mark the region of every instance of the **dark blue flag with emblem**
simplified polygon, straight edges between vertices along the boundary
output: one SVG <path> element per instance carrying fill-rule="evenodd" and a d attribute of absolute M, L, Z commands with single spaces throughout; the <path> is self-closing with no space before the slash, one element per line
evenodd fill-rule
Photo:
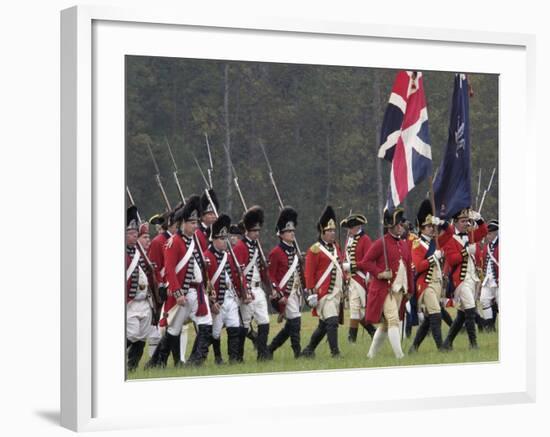
<path fill-rule="evenodd" d="M 433 185 L 435 201 L 436 213 L 443 218 L 449 218 L 462 209 L 471 207 L 471 185 L 470 176 L 471 172 L 470 155 L 469 120 L 469 91 L 467 79 L 465 74 L 456 74 L 455 78 L 447 145 Z"/>

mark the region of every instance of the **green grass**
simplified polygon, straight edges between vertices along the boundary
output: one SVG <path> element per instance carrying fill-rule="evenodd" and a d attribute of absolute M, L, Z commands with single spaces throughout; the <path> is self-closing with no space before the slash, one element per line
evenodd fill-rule
<path fill-rule="evenodd" d="M 294 359 L 289 340 L 274 353 L 274 360 L 266 362 L 256 362 L 256 352 L 248 338 L 245 344 L 245 363 L 216 365 L 213 360 L 213 353 L 211 348 L 206 362 L 202 367 L 174 368 L 171 356 L 165 369 L 144 370 L 143 366 L 148 359 L 147 347 L 137 371 L 129 375 L 129 379 L 138 379 L 172 377 L 189 377 L 219 375 L 305 371 L 335 369 L 400 366 L 498 361 L 498 333 L 478 333 L 479 350 L 469 350 L 466 332 L 459 334 L 453 344 L 454 351 L 445 353 L 437 352 L 431 334 L 425 339 L 417 353 L 408 356 L 407 352 L 414 338 L 416 327 L 414 327 L 410 338 L 405 337 L 402 344 L 405 357 L 399 361 L 395 358 L 388 340 L 374 359 L 367 359 L 367 354 L 371 341 L 370 336 L 360 327 L 357 343 L 351 344 L 347 342 L 348 328 L 348 320 L 346 316 L 346 325 L 340 325 L 338 332 L 341 358 L 331 358 L 326 338 L 317 346 L 315 359 Z M 307 344 L 319 320 L 307 312 L 302 314 L 301 344 L 303 349 Z M 276 322 L 276 316 L 272 316 L 268 342 L 274 337 L 283 325 Z M 227 362 L 227 338 L 224 330 L 222 334 L 222 355 Z M 190 330 L 187 355 L 190 353 L 194 339 L 194 332 Z M 442 323 L 442 333 L 444 339 L 448 330 L 447 324 Z M 450 309 L 450 314 L 454 318 L 455 314 L 454 310 Z"/>

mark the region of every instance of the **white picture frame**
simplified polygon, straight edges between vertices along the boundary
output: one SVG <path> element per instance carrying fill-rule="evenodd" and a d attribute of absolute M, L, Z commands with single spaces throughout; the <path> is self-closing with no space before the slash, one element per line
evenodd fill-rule
<path fill-rule="evenodd" d="M 254 398 L 255 420 L 269 420 L 272 415 L 295 417 L 410 409 L 414 400 L 416 407 L 431 408 L 531 402 L 535 400 L 535 339 L 527 334 L 535 329 L 534 297 L 536 288 L 534 267 L 526 266 L 524 281 L 505 268 L 521 261 L 521 254 L 506 248 L 525 247 L 528 253 L 535 253 L 534 244 L 511 232 L 515 211 L 533 211 L 536 173 L 528 167 L 526 156 L 535 156 L 533 123 L 534 83 L 534 37 L 530 35 L 375 25 L 362 23 L 320 22 L 270 17 L 228 17 L 189 15 L 184 11 L 134 10 L 105 7 L 80 6 L 61 11 L 61 230 L 61 294 L 61 425 L 76 431 L 157 426 L 156 414 L 133 413 L 127 402 L 143 393 L 161 392 L 174 397 L 172 411 L 178 412 L 177 393 L 193 392 L 195 401 L 185 403 L 186 415 L 164 414 L 163 425 L 193 426 L 212 419 L 200 400 L 213 389 L 245 394 L 261 384 L 268 396 Z M 118 280 L 124 258 L 109 247 L 123 247 L 121 229 L 124 219 L 124 167 L 123 114 L 124 88 L 120 70 L 124 54 L 201 57 L 220 59 L 257 60 L 367 66 L 500 73 L 500 218 L 503 240 L 501 279 L 503 317 L 500 328 L 500 359 L 498 363 L 318 372 L 124 382 L 124 346 L 113 333 L 123 328 L 123 301 L 104 293 L 111 283 L 114 297 L 123 284 Z M 447 376 L 458 380 L 441 386 L 407 386 L 408 378 L 427 380 Z M 328 396 L 294 397 L 290 403 L 284 393 L 292 388 L 315 393 L 321 383 Z M 216 423 L 232 422 L 235 405 L 216 415 Z M 510 156 L 514 144 L 522 143 L 521 155 Z M 352 387 L 357 389 L 343 396 L 330 396 Z M 363 54 L 365 46 L 372 50 L 368 60 Z M 181 44 L 187 38 L 192 44 Z M 399 51 L 399 58 L 390 54 Z"/>

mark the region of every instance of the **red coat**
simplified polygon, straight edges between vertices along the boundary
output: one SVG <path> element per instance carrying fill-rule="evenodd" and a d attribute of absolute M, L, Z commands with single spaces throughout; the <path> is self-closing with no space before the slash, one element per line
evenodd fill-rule
<path fill-rule="evenodd" d="M 317 242 L 310 247 L 306 253 L 305 268 L 305 274 L 306 288 L 313 290 L 316 288 L 318 282 L 332 262 L 332 260 L 324 253 L 320 250 L 321 242 Z M 319 300 L 328 294 L 331 281 L 331 274 L 328 274 L 323 282 L 316 290 Z M 342 270 L 343 254 L 338 245 L 335 242 L 334 246 L 336 249 L 336 256 L 340 264 L 340 268 Z M 313 315 L 317 315 L 315 308 L 313 310 Z M 343 282 L 346 278 L 344 273 Z"/>
<path fill-rule="evenodd" d="M 227 262 L 230 266 L 231 272 L 231 280 L 239 297 L 241 297 L 239 291 L 240 291 L 238 286 L 239 282 L 239 274 L 232 256 L 228 252 Z M 210 262 L 208 268 L 208 274 L 211 279 L 213 278 L 219 266 L 216 255 L 211 251 L 215 249 L 211 248 L 204 253 Z M 224 273 L 223 270 L 220 275 L 216 281 L 212 285 L 216 296 L 218 296 L 220 285 L 221 278 Z M 246 278 L 243 277 L 244 285 L 246 291 Z"/>
<path fill-rule="evenodd" d="M 454 288 L 458 287 L 465 277 L 468 260 L 468 254 L 462 243 L 455 238 L 455 229 L 453 225 L 449 226 L 452 236 L 444 246 L 443 249 L 445 256 L 445 262 L 444 271 L 448 274 L 452 274 L 452 280 Z M 469 235 L 470 243 L 476 243 L 482 240 L 488 232 L 486 223 L 483 223 Z"/>
<path fill-rule="evenodd" d="M 195 234 L 200 244 L 201 248 L 203 252 L 206 252 L 208 248 L 208 242 L 209 236 L 208 238 L 207 233 L 208 229 L 203 227 L 201 223 L 195 232 Z"/>
<path fill-rule="evenodd" d="M 362 286 L 365 291 L 367 285 L 365 279 L 356 272 L 359 271 L 365 274 L 367 273 L 358 268 L 358 264 L 364 257 L 371 246 L 372 242 L 370 238 L 366 233 L 362 233 L 359 238 L 355 245 L 355 255 L 351 260 L 351 270 L 352 278 Z M 348 246 L 349 238 L 347 238 L 345 247 L 344 252 L 348 254 Z M 353 248 L 352 251 L 353 254 Z"/>
<path fill-rule="evenodd" d="M 433 258 L 431 259 L 426 259 L 426 256 L 428 249 L 421 243 L 420 236 L 413 241 L 411 254 L 412 258 L 414 271 L 416 275 L 416 294 L 419 299 L 425 289 L 428 285 L 427 276 L 431 276 L 434 272 L 435 266 Z M 440 234 L 438 238 L 439 248 L 443 247 L 452 237 L 452 233 L 449 226 L 444 232 L 445 233 Z M 440 266 L 442 270 L 444 266 Z"/>
<path fill-rule="evenodd" d="M 363 259 L 359 262 L 358 266 L 364 270 L 369 272 L 371 276 L 368 293 L 366 313 L 365 318 L 367 323 L 378 323 L 381 319 L 384 302 L 390 287 L 387 280 L 381 280 L 377 278 L 377 275 L 385 270 L 385 263 L 382 239 L 378 239 L 373 244 Z M 398 239 L 394 238 L 390 233 L 386 233 L 384 237 L 386 245 L 389 269 L 393 272 L 393 279 L 396 275 L 399 267 L 399 260 L 402 259 L 407 272 L 408 293 L 412 293 L 414 289 L 413 283 L 412 262 L 409 244 L 406 240 Z"/>
<path fill-rule="evenodd" d="M 233 250 L 240 265 L 242 269 L 245 269 L 248 264 L 250 260 L 249 256 L 249 252 L 247 243 L 242 239 L 237 242 L 233 248 Z M 264 268 L 262 268 L 261 256 L 259 252 L 256 260 L 259 270 L 262 281 L 269 280 L 267 271 L 264 271 Z"/>
<path fill-rule="evenodd" d="M 488 255 L 489 247 L 488 241 L 483 248 L 482 259 L 483 270 L 484 274 L 487 274 L 488 260 L 490 259 Z M 499 242 L 498 238 L 493 251 L 493 256 L 498 263 L 499 261 Z M 496 279 L 497 285 L 499 281 L 499 266 L 493 262 L 493 268 L 495 273 Z"/>
<path fill-rule="evenodd" d="M 166 231 L 155 236 L 151 242 L 149 249 L 148 254 L 149 259 L 154 263 L 155 267 L 155 276 L 158 284 L 164 283 L 164 247 L 166 243 L 169 238 L 169 235 Z"/>
<path fill-rule="evenodd" d="M 274 288 L 280 296 L 284 296 L 288 297 L 290 294 L 287 285 L 293 281 L 291 277 L 283 288 L 282 290 L 279 286 L 283 278 L 289 270 L 288 256 L 287 254 L 281 245 L 285 243 L 282 243 L 273 248 L 269 255 L 268 272 L 270 280 Z M 280 313 L 284 313 L 286 305 L 278 303 L 277 307 Z M 300 267 L 299 264 L 294 272 L 299 272 Z M 297 254 L 295 250 L 293 254 Z"/>

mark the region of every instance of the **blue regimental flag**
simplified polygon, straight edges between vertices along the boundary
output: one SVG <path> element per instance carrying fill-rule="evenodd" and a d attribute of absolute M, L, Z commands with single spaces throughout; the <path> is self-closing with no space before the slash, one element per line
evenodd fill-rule
<path fill-rule="evenodd" d="M 449 218 L 462 209 L 471 207 L 471 184 L 470 177 L 471 173 L 470 154 L 469 119 L 469 91 L 467 79 L 465 74 L 456 74 L 454 84 L 448 139 L 443 158 L 433 185 L 435 201 L 436 213 L 443 218 Z"/>

